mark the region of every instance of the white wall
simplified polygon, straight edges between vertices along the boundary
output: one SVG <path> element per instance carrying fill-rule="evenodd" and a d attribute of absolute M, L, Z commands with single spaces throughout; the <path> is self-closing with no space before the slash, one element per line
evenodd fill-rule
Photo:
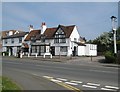
<path fill-rule="evenodd" d="M 49 39 L 45 41 L 48 43 L 50 43 L 50 46 L 54 46 L 55 48 L 55 55 L 60 55 L 58 54 L 63 55 L 67 55 L 68 52 L 60 52 L 60 47 L 63 46 L 67 46 L 68 48 L 69 44 L 69 40 L 70 39 L 66 38 L 66 43 L 54 43 L 54 39 Z"/>
<path fill-rule="evenodd" d="M 84 44 L 86 45 L 85 52 L 86 56 L 97 56 L 97 45 L 93 44 Z"/>
<path fill-rule="evenodd" d="M 80 34 L 78 32 L 77 27 L 75 26 L 70 36 L 71 41 L 74 41 L 74 38 L 78 39 L 77 40 L 78 43 L 80 36 Z"/>
<path fill-rule="evenodd" d="M 23 43 L 19 43 L 19 38 L 12 38 L 14 39 L 14 43 L 11 43 L 11 39 L 7 39 L 7 44 L 5 44 L 5 39 L 3 39 L 3 43 L 2 41 L 4 47 L 5 46 L 21 46 L 22 44 Z M 23 36 L 22 39 L 23 41 Z"/>
<path fill-rule="evenodd" d="M 13 47 L 12 50 L 13 48 L 13 55 L 16 56 L 17 54 L 17 47 Z"/>
<path fill-rule="evenodd" d="M 85 56 L 85 50 L 86 46 L 78 46 L 78 53 L 77 51 L 78 56 Z"/>
<path fill-rule="evenodd" d="M 2 42 L 3 48 L 2 50 L 5 51 L 7 51 L 7 46 L 10 47 L 12 47 L 12 51 L 14 52 L 12 52 L 15 57 L 17 53 L 17 46 L 22 46 L 22 42 L 20 44 L 19 42 L 19 38 L 13 38 L 12 39 L 14 39 L 14 43 L 11 42 L 11 39 L 10 37 L 8 40 L 7 38 L 7 43 L 5 45 L 5 40 L 4 38 Z M 23 41 L 24 38 L 22 36 L 22 41 Z"/>

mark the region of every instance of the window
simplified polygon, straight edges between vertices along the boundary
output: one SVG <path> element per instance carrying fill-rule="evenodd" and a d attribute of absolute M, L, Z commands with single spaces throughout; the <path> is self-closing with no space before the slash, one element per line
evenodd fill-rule
<path fill-rule="evenodd" d="M 77 41 L 77 38 L 74 38 L 74 41 Z"/>
<path fill-rule="evenodd" d="M 7 39 L 5 39 L 4 42 L 4 44 L 7 44 Z"/>
<path fill-rule="evenodd" d="M 19 43 L 23 42 L 22 41 L 22 37 L 19 38 Z"/>
<path fill-rule="evenodd" d="M 41 42 L 45 42 L 45 36 L 41 36 Z"/>
<path fill-rule="evenodd" d="M 61 46 L 60 49 L 61 52 L 67 52 L 67 46 Z"/>
<path fill-rule="evenodd" d="M 32 46 L 32 51 L 30 52 L 35 53 L 36 53 L 36 46 Z"/>
<path fill-rule="evenodd" d="M 45 46 L 41 46 L 41 52 L 44 52 L 42 53 L 46 52 L 46 50 Z"/>
<path fill-rule="evenodd" d="M 32 36 L 31 39 L 32 42 L 36 42 L 35 36 Z"/>
<path fill-rule="evenodd" d="M 12 38 L 11 41 L 11 43 L 14 43 L 14 38 Z"/>
<path fill-rule="evenodd" d="M 66 43 L 65 35 L 63 31 L 60 29 L 55 33 L 55 38 L 54 43 Z"/>

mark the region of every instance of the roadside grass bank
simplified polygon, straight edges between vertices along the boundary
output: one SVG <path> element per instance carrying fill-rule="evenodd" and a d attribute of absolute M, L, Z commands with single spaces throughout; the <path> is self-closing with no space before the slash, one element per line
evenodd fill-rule
<path fill-rule="evenodd" d="M 6 77 L 1 77 L 0 75 L 0 81 L 1 85 L 0 86 L 0 90 L 3 90 L 0 92 L 21 92 L 21 88 L 15 83 L 10 79 Z"/>

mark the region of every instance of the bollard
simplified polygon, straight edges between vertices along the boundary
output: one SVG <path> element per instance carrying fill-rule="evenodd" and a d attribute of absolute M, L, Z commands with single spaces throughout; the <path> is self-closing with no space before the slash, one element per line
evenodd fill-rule
<path fill-rule="evenodd" d="M 28 52 L 28 57 L 30 57 L 30 54 Z"/>
<path fill-rule="evenodd" d="M 22 53 L 20 53 L 20 58 L 22 58 Z"/>
<path fill-rule="evenodd" d="M 5 53 L 3 53 L 3 56 L 5 56 Z"/>
<path fill-rule="evenodd" d="M 51 53 L 50 58 L 52 58 L 52 54 Z"/>
<path fill-rule="evenodd" d="M 92 54 L 91 56 L 91 62 L 92 60 Z"/>
<path fill-rule="evenodd" d="M 37 58 L 37 53 L 36 56 Z"/>

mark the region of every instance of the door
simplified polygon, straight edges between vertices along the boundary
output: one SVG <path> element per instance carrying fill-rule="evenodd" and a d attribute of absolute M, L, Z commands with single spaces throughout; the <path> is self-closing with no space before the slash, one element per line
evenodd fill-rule
<path fill-rule="evenodd" d="M 55 56 L 55 47 L 50 47 L 50 53 L 53 55 L 51 56 Z"/>
<path fill-rule="evenodd" d="M 10 56 L 14 55 L 13 54 L 13 50 L 11 46 L 9 49 Z"/>
<path fill-rule="evenodd" d="M 76 56 L 76 46 L 74 46 L 73 55 L 74 56 Z"/>

